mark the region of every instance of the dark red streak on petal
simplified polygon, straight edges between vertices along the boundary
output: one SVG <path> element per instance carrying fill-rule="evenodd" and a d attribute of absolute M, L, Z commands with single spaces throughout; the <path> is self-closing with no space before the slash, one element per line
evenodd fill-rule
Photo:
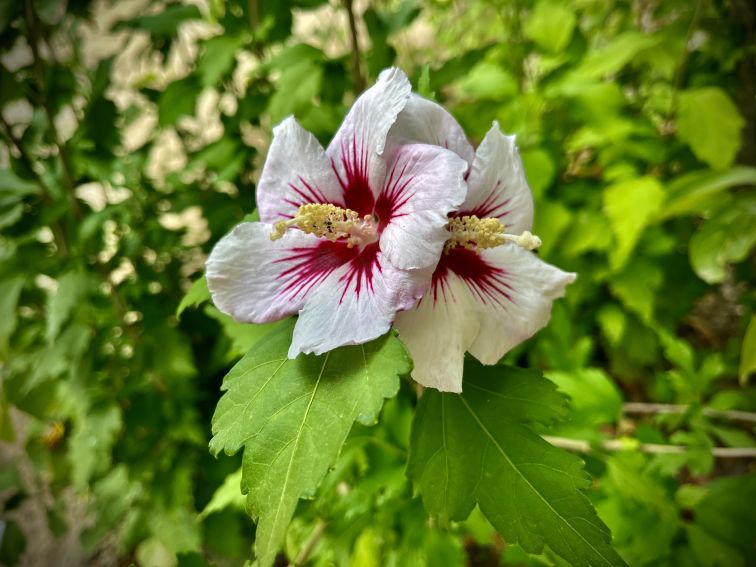
<path fill-rule="evenodd" d="M 357 140 L 354 136 L 348 146 L 342 144 L 340 161 L 344 174 L 340 173 L 339 168 L 332 158 L 331 164 L 342 190 L 345 206 L 363 216 L 372 214 L 375 203 L 374 196 L 369 184 L 368 175 L 368 150 L 363 142 L 359 142 L 359 149 Z"/>
<path fill-rule="evenodd" d="M 407 168 L 410 166 L 410 161 L 406 159 L 401 166 L 401 170 L 397 172 L 400 160 L 396 159 L 392 165 L 391 170 L 385 183 L 384 188 L 379 196 L 375 206 L 375 214 L 379 220 L 379 231 L 380 233 L 392 219 L 403 215 L 399 212 L 413 196 L 415 194 L 409 190 L 414 179 L 414 175 L 406 175 Z"/>
<path fill-rule="evenodd" d="M 432 286 L 434 302 L 438 301 L 439 295 L 444 296 L 447 291 L 447 280 L 449 273 L 453 273 L 462 279 L 477 298 L 483 303 L 495 303 L 503 307 L 506 301 L 513 302 L 510 292 L 514 290 L 506 280 L 507 276 L 506 270 L 492 265 L 476 252 L 462 247 L 456 247 L 441 256 L 441 259 L 432 277 Z"/>
<path fill-rule="evenodd" d="M 500 186 L 502 181 L 498 180 L 496 184 L 491 190 L 485 200 L 471 209 L 456 212 L 453 216 L 459 217 L 466 216 L 470 216 L 474 215 L 480 218 L 493 217 L 503 218 L 510 213 L 506 208 L 511 199 L 499 200 Z"/>
<path fill-rule="evenodd" d="M 379 246 L 377 242 L 367 246 L 355 257 L 350 261 L 348 270 L 339 280 L 344 286 L 339 303 L 343 302 L 345 296 L 351 291 L 355 293 L 358 300 L 362 291 L 366 290 L 370 293 L 373 293 L 373 279 L 375 272 L 382 273 L 382 269 L 378 257 Z"/>
<path fill-rule="evenodd" d="M 312 203 L 326 203 L 328 202 L 325 196 L 319 188 L 309 183 L 302 177 L 298 175 L 298 186 L 293 183 L 289 183 L 290 188 L 300 199 L 284 199 L 284 202 L 297 209 L 302 205 Z M 291 212 L 279 212 L 280 218 L 291 218 Z"/>
<path fill-rule="evenodd" d="M 357 256 L 359 252 L 356 248 L 348 248 L 345 242 L 333 242 L 324 240 L 311 247 L 298 247 L 290 249 L 291 254 L 276 261 L 278 263 L 291 263 L 291 267 L 280 273 L 279 278 L 288 281 L 282 282 L 282 293 L 294 298 L 301 294 L 305 295 L 314 287 L 320 283 L 332 272 Z"/>

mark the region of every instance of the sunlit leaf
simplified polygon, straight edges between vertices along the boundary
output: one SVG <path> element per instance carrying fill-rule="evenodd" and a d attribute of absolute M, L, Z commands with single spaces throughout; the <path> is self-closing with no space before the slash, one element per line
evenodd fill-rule
<path fill-rule="evenodd" d="M 731 165 L 741 145 L 740 133 L 745 123 L 737 108 L 726 93 L 718 87 L 703 87 L 705 88 L 690 89 L 680 93 L 678 107 L 678 134 L 681 140 L 687 143 L 698 158 L 716 169 L 724 169 Z"/>
<path fill-rule="evenodd" d="M 663 188 L 655 178 L 649 177 L 642 177 L 612 185 L 605 190 L 603 195 L 604 211 L 610 220 L 615 237 L 616 243 L 609 253 L 610 262 L 615 271 L 625 264 L 642 233 L 644 229 L 661 207 L 665 196 Z"/>

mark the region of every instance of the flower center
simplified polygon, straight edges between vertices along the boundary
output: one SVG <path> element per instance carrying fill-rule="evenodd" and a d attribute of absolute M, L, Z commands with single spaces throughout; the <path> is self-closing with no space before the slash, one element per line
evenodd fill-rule
<path fill-rule="evenodd" d="M 300 206 L 295 217 L 289 220 L 276 223 L 273 231 L 270 235 L 270 239 L 274 241 L 280 239 L 288 228 L 297 228 L 308 234 L 313 234 L 333 242 L 345 240 L 349 248 L 357 245 L 364 246 L 377 240 L 378 236 L 376 223 L 372 215 L 365 215 L 362 219 L 357 212 L 330 204 L 307 204 Z"/>
<path fill-rule="evenodd" d="M 458 246 L 477 251 L 481 249 L 497 247 L 507 241 L 511 241 L 527 250 L 534 250 L 542 244 L 539 237 L 527 231 L 519 235 L 505 233 L 505 225 L 497 218 L 492 217 L 480 218 L 474 215 L 468 215 L 460 217 L 454 217 L 449 220 L 448 229 L 452 235 L 445 245 L 445 253 Z"/>

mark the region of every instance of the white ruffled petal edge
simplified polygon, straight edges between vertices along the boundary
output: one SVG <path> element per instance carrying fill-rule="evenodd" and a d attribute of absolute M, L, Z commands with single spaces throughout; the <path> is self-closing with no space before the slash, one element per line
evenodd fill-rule
<path fill-rule="evenodd" d="M 293 117 L 289 117 L 273 129 L 273 138 L 257 188 L 257 206 L 262 222 L 272 223 L 295 216 L 300 205 L 311 203 L 332 203 L 343 207 L 342 192 L 329 160 L 320 144 L 315 137 L 300 126 Z"/>
<path fill-rule="evenodd" d="M 498 123 L 494 122 L 478 148 L 467 180 L 468 186 L 467 196 L 458 214 L 463 215 L 475 215 L 481 218 L 488 217 L 497 217 L 505 224 L 507 232 L 517 234 L 532 229 L 534 211 L 532 194 L 526 180 L 523 167 L 516 144 L 515 136 L 506 136 L 500 130 Z"/>

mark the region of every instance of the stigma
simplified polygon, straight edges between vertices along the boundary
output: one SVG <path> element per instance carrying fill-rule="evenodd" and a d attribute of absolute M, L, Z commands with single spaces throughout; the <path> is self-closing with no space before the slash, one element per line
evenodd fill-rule
<path fill-rule="evenodd" d="M 277 222 L 269 237 L 273 241 L 280 239 L 288 228 L 296 228 L 308 234 L 312 234 L 333 242 L 341 241 L 346 242 L 348 247 L 361 246 L 374 242 L 378 238 L 376 223 L 371 215 L 366 215 L 361 218 L 357 212 L 330 204 L 311 203 L 300 206 L 295 216 L 289 220 Z"/>
<path fill-rule="evenodd" d="M 477 251 L 481 249 L 492 248 L 508 242 L 512 242 L 529 251 L 534 250 L 542 244 L 541 239 L 529 231 L 525 231 L 518 235 L 506 233 L 505 225 L 497 218 L 493 217 L 479 218 L 473 214 L 449 219 L 448 229 L 451 234 L 445 245 L 445 253 L 458 246 Z"/>

